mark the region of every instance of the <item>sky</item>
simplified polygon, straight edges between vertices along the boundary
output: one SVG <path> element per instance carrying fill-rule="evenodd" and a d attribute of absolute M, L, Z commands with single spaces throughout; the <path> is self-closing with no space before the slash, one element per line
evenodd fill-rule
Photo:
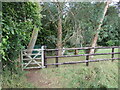
<path fill-rule="evenodd" d="M 119 2 L 119 0 L 118 0 L 114 0 L 112 1 Z"/>

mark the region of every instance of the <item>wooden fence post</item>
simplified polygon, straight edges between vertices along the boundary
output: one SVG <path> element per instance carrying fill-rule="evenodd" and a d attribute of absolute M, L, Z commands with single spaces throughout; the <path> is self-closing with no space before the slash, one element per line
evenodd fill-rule
<path fill-rule="evenodd" d="M 22 70 L 23 72 L 23 51 L 21 49 L 20 57 L 21 57 L 20 61 Z"/>
<path fill-rule="evenodd" d="M 112 63 L 114 61 L 113 58 L 114 58 L 114 54 L 112 54 L 112 58 L 111 56 L 112 60 Z M 112 53 L 115 53 L 114 52 L 114 48 L 112 48 Z"/>
<path fill-rule="evenodd" d="M 41 47 L 42 51 L 42 58 L 41 56 L 42 62 L 42 68 L 47 68 L 46 62 L 47 64 L 46 57 L 46 49 L 45 51 L 46 47 L 44 46 Z"/>
<path fill-rule="evenodd" d="M 42 50 L 41 57 L 42 68 L 45 68 L 45 57 L 44 53 L 45 49 L 44 51 L 44 46 L 42 46 L 41 49 Z"/>
<path fill-rule="evenodd" d="M 46 50 L 46 46 L 44 46 L 44 65 L 46 69 L 47 67 L 46 63 L 47 64 L 46 52 L 45 48 Z"/>
<path fill-rule="evenodd" d="M 87 55 L 86 58 L 86 60 L 89 60 L 89 57 L 91 56 Z M 89 49 L 87 49 L 86 53 L 89 54 Z M 90 65 L 89 64 L 89 62 L 86 62 L 86 66 Z"/>
<path fill-rule="evenodd" d="M 79 50 L 75 49 L 74 54 L 77 55 L 78 55 L 78 51 Z"/>
<path fill-rule="evenodd" d="M 89 60 L 89 55 L 87 55 L 86 58 L 86 60 Z M 90 65 L 88 64 L 90 63 L 86 62 L 86 66 Z"/>
<path fill-rule="evenodd" d="M 58 50 L 56 50 L 56 56 L 58 56 Z M 58 57 L 56 57 L 56 63 L 58 63 Z M 55 66 L 58 67 L 58 65 Z"/>

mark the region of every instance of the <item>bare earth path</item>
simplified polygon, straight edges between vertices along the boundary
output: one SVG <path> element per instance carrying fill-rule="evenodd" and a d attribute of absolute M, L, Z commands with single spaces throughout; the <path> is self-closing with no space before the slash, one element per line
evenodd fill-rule
<path fill-rule="evenodd" d="M 35 87 L 40 88 L 60 88 L 60 86 L 58 82 L 58 78 L 53 77 L 55 78 L 51 77 L 48 77 L 45 73 L 44 75 L 39 71 L 41 70 L 31 70 L 26 74 L 27 80 L 28 82 L 33 84 Z"/>

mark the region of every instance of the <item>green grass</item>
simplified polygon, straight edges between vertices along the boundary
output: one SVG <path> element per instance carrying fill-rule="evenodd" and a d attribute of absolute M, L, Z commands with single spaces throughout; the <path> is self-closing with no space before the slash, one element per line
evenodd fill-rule
<path fill-rule="evenodd" d="M 2 79 L 2 87 L 5 88 L 32 88 L 36 87 L 45 88 L 118 88 L 118 61 L 116 60 L 113 62 L 109 61 L 93 62 L 89 63 L 89 67 L 88 65 L 87 67 L 85 63 L 74 64 L 70 65 L 59 65 L 59 67 L 57 68 L 54 66 L 49 66 L 48 68 L 40 69 L 40 70 L 36 72 L 39 73 L 40 77 L 32 77 L 37 79 L 34 80 L 37 80 L 41 82 L 46 82 L 43 84 L 41 83 L 39 84 L 43 86 L 36 86 L 36 83 L 38 82 L 31 82 L 33 83 L 27 82 L 27 79 L 25 75 L 28 72 L 26 71 L 22 71 L 24 72 L 18 71 L 20 72 L 15 74 L 14 72 L 11 77 L 11 72 L 7 71 L 7 70 L 3 72 Z M 80 56 L 82 57 L 73 57 L 63 58 L 59 58 L 59 62 L 61 63 L 62 62 L 76 61 L 80 61 L 85 60 L 85 56 Z M 96 55 L 98 56 L 94 56 L 93 60 L 94 59 L 111 58 L 111 55 Z M 106 49 L 102 50 L 101 49 L 96 52 L 97 53 L 108 53 L 112 51 L 110 49 Z M 49 59 L 48 58 L 47 63 L 55 63 L 55 59 Z M 82 51 L 78 53 L 80 54 L 84 54 L 84 51 Z M 119 57 L 118 56 L 116 53 L 115 58 Z M 115 48 L 115 52 L 118 52 L 117 48 L 116 50 Z M 45 84 L 48 83 L 47 85 Z"/>
<path fill-rule="evenodd" d="M 84 64 L 68 65 L 64 65 L 57 68 L 49 68 L 41 69 L 40 73 L 41 73 L 45 76 L 50 80 L 51 78 L 51 80 L 54 78 L 58 78 L 58 79 L 54 81 L 54 79 L 53 82 L 57 84 L 55 86 L 58 87 L 56 86 L 63 88 L 104 88 L 102 87 L 107 88 L 118 88 L 118 65 L 116 61 L 112 62 L 110 61 L 106 61 L 104 62 L 100 62 L 90 63 L 90 65 L 88 67 Z M 53 87 L 54 87 L 54 86 L 50 86 Z"/>
<path fill-rule="evenodd" d="M 41 71 L 39 72 L 46 76 L 46 78 L 50 78 L 48 79 L 52 81 L 53 77 L 54 78 L 58 79 L 52 82 L 54 86 L 49 86 L 52 87 L 70 88 L 118 88 L 118 61 L 116 60 L 113 62 L 109 61 L 93 62 L 89 63 L 89 64 L 88 68 L 85 63 L 76 64 L 70 65 L 59 65 L 59 67 L 57 68 L 52 68 L 56 66 L 50 66 L 47 68 L 39 70 Z M 59 61 L 60 62 L 76 61 L 80 61 L 85 60 L 85 57 L 83 55 L 82 57 L 78 57 L 60 58 Z M 111 58 L 111 55 L 97 55 L 99 56 L 94 56 L 93 60 L 94 59 Z M 102 50 L 101 49 L 96 52 L 97 53 L 110 53 L 111 51 L 110 49 L 106 49 Z M 47 62 L 50 63 L 54 63 L 55 61 L 55 59 L 48 59 Z M 118 54 L 116 54 L 115 57 L 116 59 L 118 56 Z M 118 49 L 115 49 L 115 52 L 118 52 Z M 81 53 L 83 53 L 84 51 Z"/>
<path fill-rule="evenodd" d="M 67 62 L 74 61 L 81 61 L 86 60 L 86 56 L 80 56 L 78 57 L 71 57 L 59 58 L 59 63 Z M 111 58 L 111 55 L 97 55 L 92 58 L 93 60 L 98 59 L 104 59 Z M 110 49 L 99 49 L 99 51 L 98 49 L 96 53 L 111 53 L 112 50 Z M 55 58 L 51 58 L 53 59 L 47 59 L 47 63 L 55 63 Z M 79 54 L 85 54 L 83 50 L 81 50 L 80 49 Z M 118 58 L 118 54 L 116 54 L 115 53 L 114 58 Z M 72 55 L 75 53 L 73 52 L 73 53 L 70 54 L 69 52 L 68 55 Z M 118 49 L 115 49 L 115 52 L 118 52 Z"/>
<path fill-rule="evenodd" d="M 2 88 L 32 88 L 36 87 L 32 84 L 27 82 L 26 76 L 24 75 L 28 72 L 24 71 L 20 71 L 16 73 L 12 73 L 11 75 L 11 72 L 9 70 L 5 70 L 4 72 L 3 70 L 2 79 Z"/>
<path fill-rule="evenodd" d="M 111 53 L 112 51 L 112 49 L 97 49 L 96 53 Z M 79 54 L 85 54 L 84 50 L 79 50 Z M 114 51 L 117 52 L 118 52 L 118 48 L 115 48 Z M 68 54 L 66 53 L 71 54 L 75 54 L 73 53 L 68 53 L 68 52 L 67 50 L 65 54 Z"/>

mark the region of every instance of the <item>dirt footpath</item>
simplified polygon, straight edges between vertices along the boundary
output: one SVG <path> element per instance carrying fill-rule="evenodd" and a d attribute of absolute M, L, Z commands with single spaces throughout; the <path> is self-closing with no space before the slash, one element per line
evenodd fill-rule
<path fill-rule="evenodd" d="M 33 84 L 35 87 L 40 88 L 60 88 L 60 85 L 58 81 L 58 78 L 53 77 L 55 78 L 47 76 L 46 74 L 43 74 L 39 71 L 41 70 L 30 70 L 32 71 L 28 71 L 30 72 L 26 74 L 27 80 L 28 82 Z"/>

